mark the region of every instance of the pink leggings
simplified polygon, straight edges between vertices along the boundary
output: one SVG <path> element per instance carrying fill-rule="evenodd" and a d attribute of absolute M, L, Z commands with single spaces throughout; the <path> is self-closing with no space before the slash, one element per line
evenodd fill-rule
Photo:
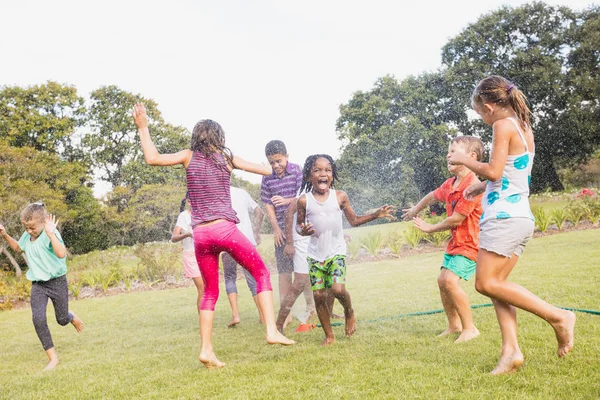
<path fill-rule="evenodd" d="M 252 244 L 233 222 L 225 221 L 209 225 L 197 225 L 193 230 L 195 253 L 205 287 L 201 306 L 201 310 L 214 310 L 219 294 L 219 254 L 226 251 L 234 258 L 236 262 L 249 271 L 256 281 L 257 285 L 257 293 L 272 290 L 269 272 L 256 249 Z"/>

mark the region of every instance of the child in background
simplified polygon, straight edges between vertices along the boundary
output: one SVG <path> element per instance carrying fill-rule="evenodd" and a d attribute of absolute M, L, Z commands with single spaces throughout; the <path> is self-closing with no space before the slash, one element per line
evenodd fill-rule
<path fill-rule="evenodd" d="M 134 106 L 133 117 L 140 136 L 140 141 L 146 162 L 150 165 L 162 166 L 181 165 L 185 166 L 189 199 L 192 209 L 192 225 L 196 258 L 205 286 L 200 313 L 200 326 L 202 345 L 199 359 L 208 368 L 218 368 L 226 366 L 215 355 L 212 342 L 212 337 L 215 305 L 219 294 L 219 254 L 225 251 L 232 255 L 234 259 L 250 272 L 257 282 L 257 298 L 265 323 L 267 344 L 293 345 L 295 342 L 283 336 L 276 328 L 273 307 L 273 298 L 269 272 L 256 249 L 235 225 L 239 220 L 231 205 L 230 188 L 231 171 L 235 168 L 267 176 L 272 174 L 271 167 L 248 162 L 232 154 L 225 144 L 225 136 L 222 127 L 213 120 L 200 120 L 193 129 L 190 148 L 171 154 L 160 154 L 151 140 L 145 107 L 140 102 Z"/>
<path fill-rule="evenodd" d="M 258 205 L 246 191 L 232 186 L 230 189 L 232 206 L 240 221 L 237 227 L 255 247 L 260 243 L 260 229 L 263 220 L 264 214 Z M 240 319 L 237 298 L 237 262 L 227 253 L 222 253 L 223 268 L 226 290 L 229 301 L 232 311 L 232 320 L 228 323 L 227 327 L 233 327 L 240 323 Z M 259 313 L 259 320 L 262 324 L 263 320 L 257 299 L 256 282 L 250 273 L 245 269 L 243 269 L 247 284 L 251 292 Z"/>
<path fill-rule="evenodd" d="M 330 322 L 330 312 L 327 302 L 329 290 L 344 307 L 345 325 L 345 333 L 348 338 L 356 331 L 356 320 L 349 293 L 345 288 L 346 272 L 345 258 L 346 254 L 346 244 L 342 224 L 342 212 L 352 227 L 361 225 L 379 218 L 392 218 L 393 207 L 386 205 L 381 207 L 373 213 L 363 216 L 357 216 L 351 206 L 346 192 L 331 189 L 337 179 L 336 166 L 330 155 L 318 154 L 307 158 L 303 170 L 303 182 L 301 191 L 307 190 L 297 201 L 297 220 L 296 231 L 303 236 L 310 236 L 307 259 L 309 266 L 309 273 L 318 317 L 326 335 L 323 346 L 336 342 Z"/>
<path fill-rule="evenodd" d="M 195 255 L 192 229 L 191 224 L 191 209 L 185 204 L 189 204 L 186 193 L 186 197 L 181 202 L 180 209 L 180 213 L 177 220 L 176 225 L 172 233 L 171 242 L 175 243 L 181 241 L 183 245 L 182 260 L 184 271 L 184 277 L 192 279 L 197 289 L 197 306 L 198 312 L 200 312 L 202 299 L 204 291 L 204 285 L 196 259 Z"/>
<path fill-rule="evenodd" d="M 467 293 L 463 291 L 460 285 L 460 279 L 468 280 L 475 274 L 479 237 L 479 220 L 482 213 L 480 195 L 469 201 L 463 198 L 463 191 L 471 185 L 479 182 L 475 174 L 465 167 L 461 165 L 448 164 L 448 169 L 454 176 L 445 181 L 439 188 L 425 196 L 418 204 L 409 209 L 404 209 L 403 220 L 413 220 L 416 227 L 424 232 L 429 233 L 450 230 L 452 235 L 447 247 L 438 281 L 441 299 L 448 321 L 448 328 L 438 336 L 444 336 L 455 333 L 461 333 L 454 343 L 466 342 L 478 336 L 479 332 L 473 323 L 472 314 Z M 481 162 L 484 152 L 484 146 L 480 139 L 472 136 L 459 136 L 451 141 L 448 151 L 448 156 L 459 152 Z M 445 202 L 447 215 L 446 219 L 434 225 L 428 223 L 417 217 L 418 213 L 436 202 Z"/>
<path fill-rule="evenodd" d="M 68 285 L 66 277 L 67 268 L 66 263 L 66 249 L 60 234 L 56 228 L 57 222 L 54 216 L 48 214 L 43 203 L 37 202 L 25 207 L 21 213 L 21 220 L 26 230 L 18 241 L 12 238 L 6 231 L 4 227 L 0 224 L 0 234 L 15 253 L 25 253 L 27 257 L 28 269 L 26 276 L 32 283 L 30 299 L 33 323 L 37 334 L 49 359 L 49 364 L 43 369 L 50 370 L 55 368 L 59 361 L 47 323 L 46 311 L 49 297 L 54 305 L 56 319 L 59 325 L 64 326 L 71 323 L 79 333 L 83 330 L 84 322 L 68 309 Z"/>
<path fill-rule="evenodd" d="M 495 375 L 514 372 L 525 362 L 517 340 L 517 330 L 516 307 L 532 313 L 548 322 L 554 330 L 558 345 L 558 357 L 564 357 L 574 346 L 574 329 L 576 317 L 573 312 L 560 309 L 545 302 L 526 289 L 507 280 L 534 231 L 534 219 L 528 201 L 530 180 L 535 148 L 530 116 L 531 112 L 526 104 L 527 100 L 523 93 L 512 83 L 500 76 L 489 76 L 478 83 L 472 94 L 472 106 L 486 124 L 493 128 L 492 145 L 489 163 L 482 163 L 467 155 L 456 152 L 448 157 L 449 164 L 462 165 L 489 181 L 475 184 L 465 190 L 465 198 L 470 201 L 485 191 L 482 202 L 484 213 L 480 222 L 480 248 L 477 261 L 475 286 L 478 291 L 492 299 L 502 335 L 502 352 L 499 362 L 491 373 Z"/>
<path fill-rule="evenodd" d="M 261 190 L 261 199 L 266 208 L 266 212 L 273 229 L 276 261 L 279 277 L 279 287 L 280 307 L 292 285 L 292 274 L 294 270 L 293 258 L 285 253 L 286 242 L 292 244 L 293 238 L 286 237 L 285 230 L 285 213 L 291 203 L 296 201 L 296 197 L 302 184 L 302 171 L 299 165 L 292 163 L 288 161 L 288 154 L 285 144 L 279 140 L 272 140 L 265 146 L 265 154 L 273 170 L 272 175 L 262 177 Z M 311 301 L 305 293 L 307 304 Z M 291 321 L 290 317 L 287 322 Z"/>

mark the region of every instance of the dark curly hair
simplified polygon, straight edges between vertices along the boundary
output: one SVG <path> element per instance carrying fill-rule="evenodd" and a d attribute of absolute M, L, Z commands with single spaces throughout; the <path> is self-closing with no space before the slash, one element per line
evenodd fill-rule
<path fill-rule="evenodd" d="M 327 159 L 330 163 L 332 167 L 332 171 L 333 179 L 331 187 L 334 187 L 335 182 L 339 180 L 337 173 L 337 168 L 335 162 L 331 156 L 326 154 L 317 154 L 307 157 L 303 167 L 303 180 L 300 192 L 301 193 L 305 191 L 308 192 L 312 190 L 312 183 L 310 178 L 312 169 L 317 159 L 322 158 Z"/>
<path fill-rule="evenodd" d="M 191 150 L 195 152 L 200 152 L 214 161 L 218 165 L 222 165 L 215 156 L 215 152 L 220 152 L 227 163 L 235 167 L 233 160 L 233 155 L 230 149 L 225 146 L 225 134 L 223 128 L 215 121 L 208 119 L 198 121 L 192 130 Z"/>

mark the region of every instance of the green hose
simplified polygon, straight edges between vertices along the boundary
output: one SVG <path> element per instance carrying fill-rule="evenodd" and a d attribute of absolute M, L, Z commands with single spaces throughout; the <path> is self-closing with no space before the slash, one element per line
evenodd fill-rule
<path fill-rule="evenodd" d="M 377 322 L 388 320 L 400 319 L 402 318 L 416 316 L 429 315 L 441 313 L 445 311 L 442 309 L 435 309 L 437 310 L 423 311 L 410 313 L 389 317 L 385 317 L 381 318 L 362 321 L 366 323 Z M 596 315 L 600 315 L 600 311 L 573 308 L 563 307 L 558 307 L 565 310 L 566 310 Z M 472 305 L 470 309 L 474 309 L 487 307 L 491 307 L 493 305 L 490 303 Z M 330 326 L 341 326 L 345 324 L 342 322 L 333 322 Z M 317 324 L 317 327 L 322 327 L 322 324 Z"/>

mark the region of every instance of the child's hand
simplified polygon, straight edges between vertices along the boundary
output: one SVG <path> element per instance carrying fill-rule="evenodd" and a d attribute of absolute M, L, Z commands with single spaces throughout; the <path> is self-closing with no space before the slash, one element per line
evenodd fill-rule
<path fill-rule="evenodd" d="M 433 225 L 425 221 L 418 217 L 415 217 L 413 220 L 415 226 L 422 231 L 426 233 L 431 233 L 433 230 Z"/>
<path fill-rule="evenodd" d="M 46 216 L 44 228 L 47 234 L 48 235 L 52 234 L 55 230 L 58 223 L 59 222 L 54 215 L 50 214 Z"/>
<path fill-rule="evenodd" d="M 287 243 L 284 249 L 284 254 L 290 257 L 294 256 L 295 250 L 294 246 L 295 245 Z"/>
<path fill-rule="evenodd" d="M 138 128 L 138 129 L 142 129 L 147 128 L 148 124 L 147 120 L 147 116 L 145 107 L 142 103 L 138 103 L 134 105 L 134 108 L 132 114 L 135 123 Z"/>
<path fill-rule="evenodd" d="M 4 236 L 4 235 L 6 232 L 6 230 L 2 224 L 0 224 L 0 236 Z"/>
<path fill-rule="evenodd" d="M 312 224 L 310 223 L 301 223 L 300 226 L 300 230 L 299 234 L 303 236 L 310 236 L 314 234 L 315 232 L 315 230 Z"/>
<path fill-rule="evenodd" d="M 274 236 L 275 246 L 278 247 L 282 246 L 285 244 L 285 240 L 286 238 L 284 233 L 277 225 L 277 227 L 274 231 Z"/>
<path fill-rule="evenodd" d="M 463 197 L 468 201 L 472 201 L 479 195 L 485 191 L 485 187 L 486 187 L 484 182 L 481 182 L 470 186 L 465 189 L 463 193 Z"/>
<path fill-rule="evenodd" d="M 394 220 L 396 219 L 395 215 L 396 209 L 394 206 L 388 205 L 384 205 L 375 211 L 375 217 L 378 218 L 385 218 L 389 220 Z"/>
<path fill-rule="evenodd" d="M 471 158 L 466 154 L 458 152 L 454 152 L 447 156 L 447 162 L 452 165 L 464 165 L 466 161 L 470 160 Z"/>
<path fill-rule="evenodd" d="M 271 202 L 276 206 L 282 206 L 288 204 L 289 204 L 288 200 L 285 198 L 281 196 L 277 195 L 278 196 L 274 196 L 271 198 Z"/>
<path fill-rule="evenodd" d="M 405 221 L 409 221 L 416 217 L 417 215 L 413 206 L 410 208 L 401 210 L 405 213 L 402 215 L 402 219 Z"/>

